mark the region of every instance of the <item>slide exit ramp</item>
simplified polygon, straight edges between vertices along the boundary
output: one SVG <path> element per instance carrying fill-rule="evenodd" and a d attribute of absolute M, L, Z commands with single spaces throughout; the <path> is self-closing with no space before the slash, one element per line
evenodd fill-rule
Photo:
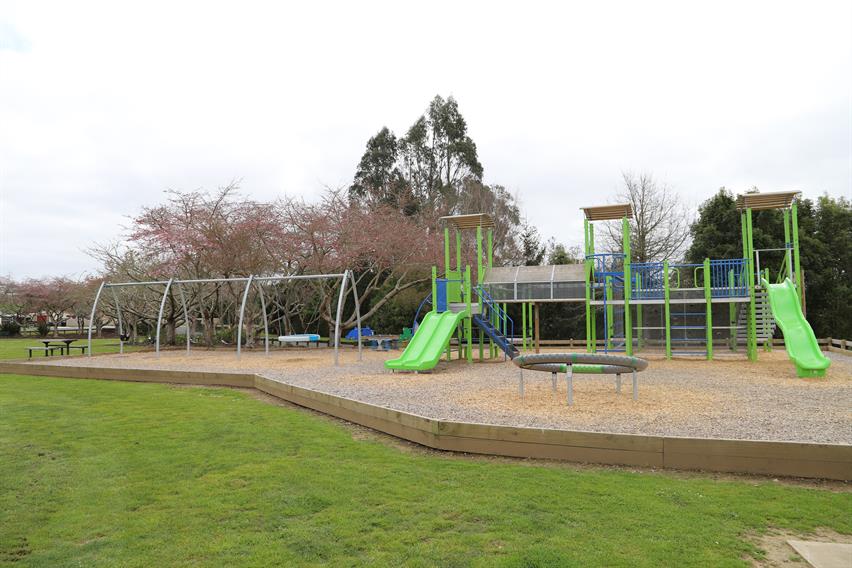
<path fill-rule="evenodd" d="M 824 377 L 826 369 L 830 366 L 831 361 L 821 352 L 812 328 L 803 315 L 796 288 L 788 277 L 782 284 L 769 284 L 764 278 L 761 283 L 766 288 L 770 306 L 774 317 L 784 336 L 786 350 L 789 357 L 795 365 L 798 376 L 802 378 L 813 377 Z"/>
<path fill-rule="evenodd" d="M 430 311 L 418 327 L 407 347 L 399 358 L 389 360 L 385 362 L 385 367 L 393 370 L 414 371 L 424 371 L 431 370 L 437 365 L 460 321 L 467 315 L 467 311 L 456 312 L 448 311 L 442 312 Z"/>

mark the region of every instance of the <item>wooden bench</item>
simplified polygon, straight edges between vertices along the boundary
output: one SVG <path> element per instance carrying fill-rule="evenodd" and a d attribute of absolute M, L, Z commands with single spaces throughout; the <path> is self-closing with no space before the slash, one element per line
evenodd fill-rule
<path fill-rule="evenodd" d="M 59 349 L 61 353 L 64 349 L 64 347 L 56 346 L 45 347 L 37 346 L 32 347 L 27 347 L 28 353 L 29 358 L 32 358 L 33 351 L 44 351 L 45 358 L 46 357 L 54 354 L 54 351 Z"/>
<path fill-rule="evenodd" d="M 70 354 L 70 350 L 73 349 L 77 349 L 81 350 L 81 354 L 85 354 L 86 352 L 87 346 L 85 345 L 76 346 L 72 345 L 68 345 L 66 348 L 68 352 L 69 356 Z"/>

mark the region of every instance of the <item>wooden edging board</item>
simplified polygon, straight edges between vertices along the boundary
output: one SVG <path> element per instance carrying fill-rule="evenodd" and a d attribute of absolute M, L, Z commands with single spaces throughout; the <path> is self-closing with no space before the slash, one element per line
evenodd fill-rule
<path fill-rule="evenodd" d="M 852 445 L 692 438 L 604 433 L 518 427 L 438 420 L 325 393 L 252 374 L 91 367 L 11 362 L 0 362 L 0 373 L 76 378 L 224 386 L 254 388 L 277 398 L 435 449 L 442 450 L 523 458 L 539 458 L 578 462 L 682 470 L 699 470 L 781 476 L 852 480 Z"/>

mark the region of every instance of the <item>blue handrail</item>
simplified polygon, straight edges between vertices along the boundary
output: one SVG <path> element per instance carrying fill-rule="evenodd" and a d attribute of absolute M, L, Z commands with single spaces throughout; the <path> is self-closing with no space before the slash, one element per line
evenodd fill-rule
<path fill-rule="evenodd" d="M 497 316 L 499 322 L 505 323 L 497 330 L 502 334 L 506 335 L 509 339 L 514 338 L 514 323 L 512 318 L 508 315 L 482 286 L 475 286 L 474 291 L 482 302 L 484 309 L 486 306 L 489 310 L 493 310 Z M 505 334 L 506 324 L 508 324 L 510 330 L 509 334 Z M 483 317 L 488 321 L 491 319 L 486 317 L 486 313 L 482 313 Z"/>
<path fill-rule="evenodd" d="M 432 295 L 430 292 L 421 302 L 417 309 L 414 318 L 412 328 L 415 332 L 419 324 L 418 323 L 418 319 L 420 312 L 424 305 L 428 302 L 431 304 L 432 299 Z"/>
<path fill-rule="evenodd" d="M 712 259 L 710 263 L 709 279 L 712 298 L 747 297 L 748 293 L 746 264 L 746 259 Z M 664 263 L 660 262 L 631 263 L 631 281 L 632 298 L 636 300 L 653 299 L 662 299 L 664 295 Z M 696 273 L 700 270 L 703 274 L 703 263 L 674 263 L 669 265 L 670 270 L 677 270 L 683 268 L 693 268 Z M 699 287 L 699 282 L 695 281 L 694 286 Z M 676 284 L 672 288 L 679 288 Z"/>

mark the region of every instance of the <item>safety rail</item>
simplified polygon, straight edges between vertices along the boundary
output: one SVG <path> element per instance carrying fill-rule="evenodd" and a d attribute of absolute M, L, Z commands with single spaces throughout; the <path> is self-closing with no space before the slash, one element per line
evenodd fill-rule
<path fill-rule="evenodd" d="M 709 264 L 710 271 L 709 280 L 711 292 L 711 296 L 715 298 L 730 297 L 745 297 L 749 296 L 749 291 L 747 281 L 747 260 L 744 258 L 736 259 L 710 259 Z"/>
<path fill-rule="evenodd" d="M 590 255 L 586 255 L 585 259 L 594 261 L 596 275 L 623 275 L 623 266 L 626 255 L 622 253 L 598 253 Z"/>
<path fill-rule="evenodd" d="M 432 295 L 430 292 L 421 302 L 417 309 L 414 318 L 412 327 L 415 331 L 418 326 L 418 321 L 419 315 L 423 307 L 427 302 L 431 304 L 432 302 Z"/>
<path fill-rule="evenodd" d="M 747 297 L 749 293 L 747 282 L 747 259 L 714 259 L 709 261 L 709 278 L 711 298 Z M 631 296 L 633 300 L 656 300 L 664 298 L 665 264 L 660 262 L 631 263 Z M 673 263 L 668 265 L 670 290 L 681 289 L 681 270 L 692 269 L 693 287 L 699 288 L 704 286 L 705 263 Z"/>
<path fill-rule="evenodd" d="M 782 259 L 782 263 L 777 273 L 776 283 L 778 284 L 783 283 L 787 277 L 788 261 L 787 255 Z M 767 276 L 767 282 L 769 279 Z"/>
<path fill-rule="evenodd" d="M 664 295 L 664 262 L 631 263 L 631 295 L 634 300 L 650 300 L 663 299 Z"/>
<path fill-rule="evenodd" d="M 482 304 L 482 310 L 481 315 L 485 320 L 490 322 L 491 320 L 489 311 L 493 312 L 498 321 L 498 331 L 508 338 L 511 341 L 514 337 L 514 323 L 512 318 L 500 306 L 482 286 L 476 286 L 474 290 Z M 506 333 L 507 329 L 507 323 L 509 333 Z M 501 323 L 504 325 L 499 325 Z"/>

